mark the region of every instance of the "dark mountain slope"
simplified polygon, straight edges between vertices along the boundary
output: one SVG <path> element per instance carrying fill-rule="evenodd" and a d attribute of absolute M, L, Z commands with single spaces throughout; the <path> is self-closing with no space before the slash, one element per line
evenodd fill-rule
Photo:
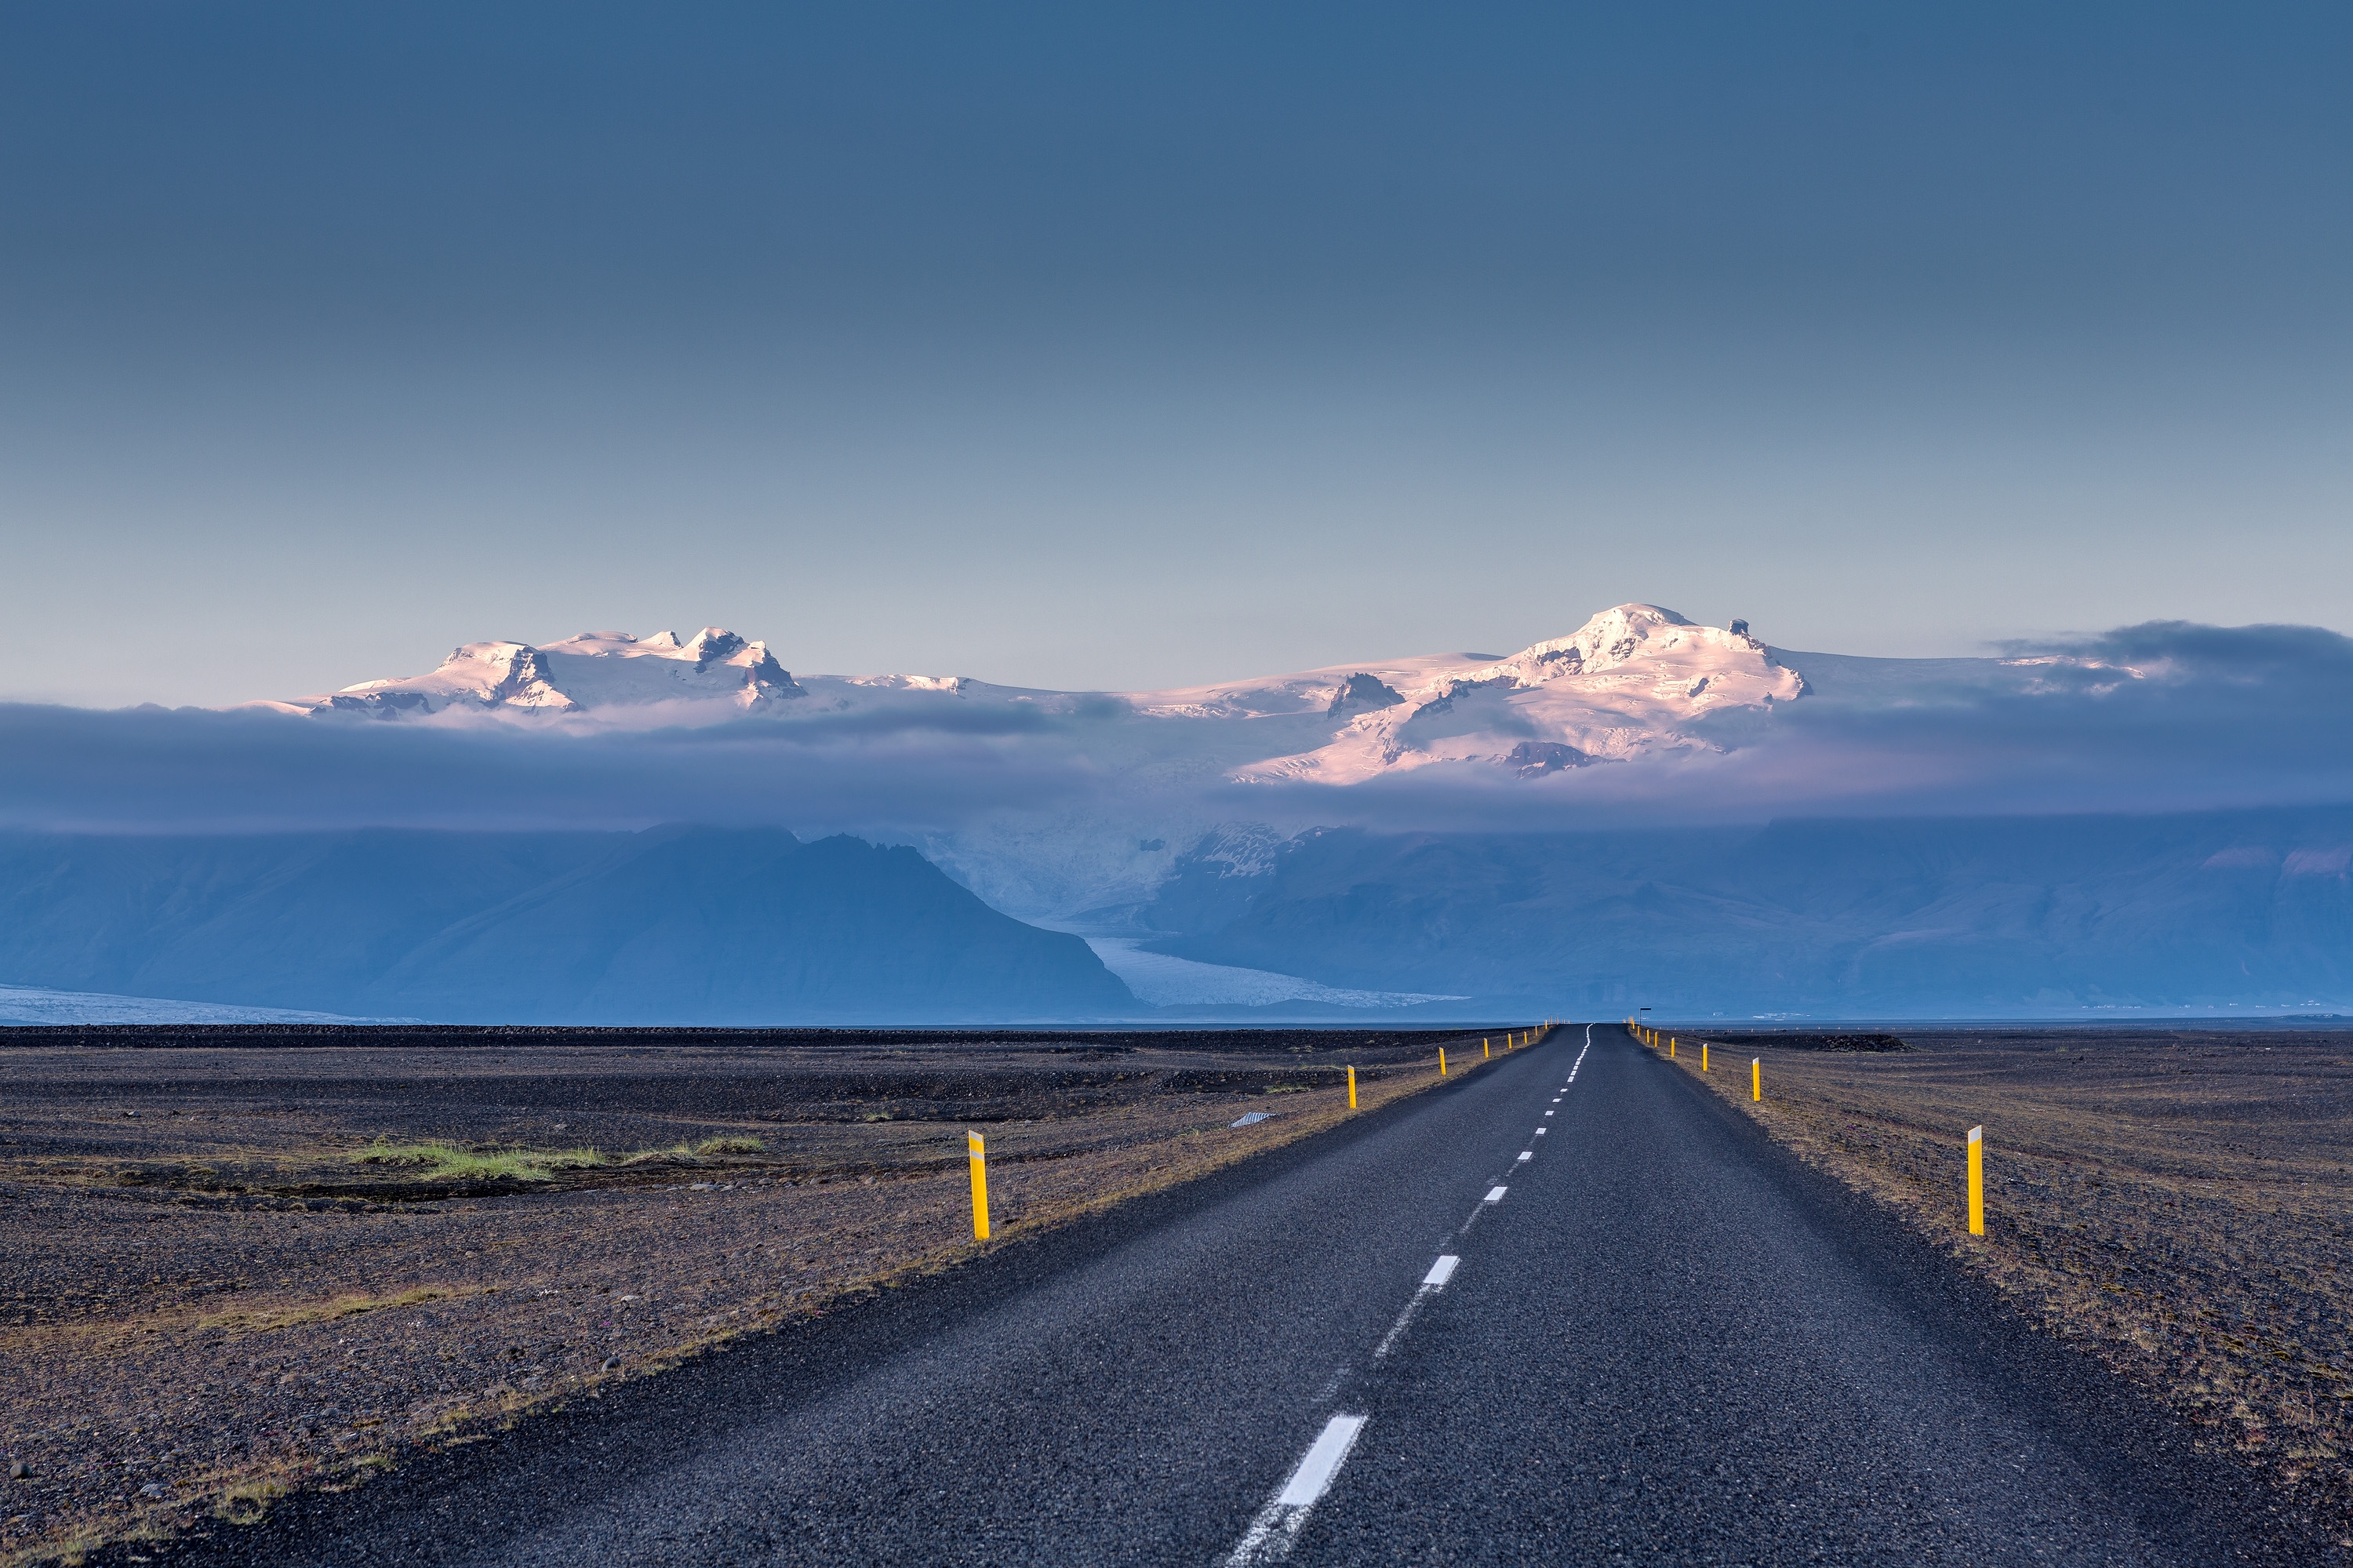
<path fill-rule="evenodd" d="M 2106 1007 L 2339 1004 L 2353 997 L 2353 809 L 2167 816 L 1780 822 L 1758 829 L 1550 835 L 1385 835 L 1352 831 L 1303 835 L 1251 881 L 1242 914 L 1204 922 L 1199 912 L 1236 908 L 1242 890 L 1211 866 L 1182 870 L 1161 902 L 1166 927 L 1193 914 L 1192 928 L 1157 947 L 1190 959 L 1301 973 L 1336 985 L 1456 992 L 1567 1011 L 1642 1002 L 1683 1008 L 1844 1013 L 2021 1012 Z M 1187 879 L 1219 881 L 1212 899 Z"/>
<path fill-rule="evenodd" d="M 485 1022 L 730 1023 L 941 1022 L 1133 1013 L 1134 1001 L 1079 938 L 1036 929 L 990 909 L 914 853 L 842 838 L 805 844 L 779 830 L 665 829 L 638 834 L 392 832 L 173 838 L 0 834 L 0 982 L 350 1013 Z"/>

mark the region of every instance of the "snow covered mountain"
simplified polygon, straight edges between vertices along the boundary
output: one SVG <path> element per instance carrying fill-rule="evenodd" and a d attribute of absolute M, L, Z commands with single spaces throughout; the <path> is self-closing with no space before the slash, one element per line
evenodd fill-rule
<path fill-rule="evenodd" d="M 1308 752 L 1266 759 L 1234 772 L 1244 781 L 1303 780 L 1344 784 L 1440 762 L 1482 763 L 1532 777 L 1600 761 L 1626 760 L 1660 747 L 1710 746 L 1698 728 L 1708 716 L 1731 709 L 1763 710 L 1804 695 L 1807 683 L 1737 622 L 1731 630 L 1698 626 L 1653 605 L 1625 605 L 1599 613 L 1572 636 L 1546 641 L 1504 659 L 1426 658 L 1379 669 L 1316 672 L 1301 694 L 1312 701 L 1328 696 L 1322 714 L 1339 727 L 1329 742 Z"/>
<path fill-rule="evenodd" d="M 29 906 L 1 980 L 19 986 L 372 1014 L 623 1018 L 620 989 L 558 994 L 580 972 L 658 976 L 702 1016 L 754 1016 L 783 986 L 809 1018 L 836 987 L 845 1020 L 940 984 L 986 908 L 1057 935 L 1019 937 L 1057 978 L 997 992 L 1008 1016 L 1112 1016 L 1119 975 L 1148 1001 L 1347 1009 L 1507 999 L 1522 1012 L 1666 999 L 1731 1009 L 2010 1012 L 2041 1008 L 2337 1005 L 2353 971 L 2353 808 L 2342 806 L 2353 746 L 2353 640 L 2316 628 L 2144 623 L 2006 658 L 1885 659 L 1790 651 L 1649 604 L 1624 604 L 1514 654 L 1441 652 L 1153 693 L 1053 692 L 923 674 L 794 676 L 765 646 L 727 630 L 467 644 L 430 673 L 263 706 L 272 716 L 23 709 L 24 755 L 100 756 L 73 779 L 72 812 L 132 778 L 259 780 L 198 801 L 236 825 L 328 815 L 321 831 L 366 830 L 318 863 L 317 895 L 254 926 L 238 890 L 280 886 L 275 837 L 219 876 L 195 838 L 184 868 L 106 880 L 90 867 L 155 852 L 144 835 L 89 835 L 69 874 L 32 863 L 0 891 L 82 897 L 76 920 Z M 790 907 L 770 906 L 837 853 L 780 837 L 764 859 L 745 832 L 859 837 L 945 874 L 922 899 L 892 901 L 881 874 L 835 877 Z M 627 870 L 576 887 L 553 844 L 632 824 L 656 830 Z M 483 864 L 435 873 L 414 832 L 378 854 L 365 834 L 468 821 L 479 800 L 491 826 L 448 838 Z M 401 908 L 455 900 L 434 947 L 367 935 Z M 146 959 L 114 937 L 119 885 L 161 903 Z M 113 765 L 118 736 L 168 747 L 153 769 Z M 333 994 L 300 989 L 336 965 L 376 978 Z M 715 826 L 687 856 L 657 824 Z M 45 768 L 24 772 L 17 789 L 66 800 Z M 956 986 L 979 996 L 995 971 L 967 966 Z"/>
<path fill-rule="evenodd" d="M 1303 781 L 1343 785 L 1440 763 L 1475 765 L 1530 777 L 1673 748 L 1721 748 L 1707 722 L 1735 711 L 1762 715 L 1807 693 L 1805 675 L 1746 630 L 1699 626 L 1658 606 L 1623 605 L 1594 616 L 1575 634 L 1537 643 L 1514 655 L 1443 654 L 1157 693 L 1075 694 L 1004 687 L 964 677 L 902 675 L 793 678 L 764 644 L 709 627 L 690 640 L 601 630 L 540 646 L 511 641 L 466 643 L 427 675 L 369 681 L 338 691 L 267 705 L 290 712 L 414 720 L 442 715 L 575 724 L 715 723 L 754 715 L 790 721 L 864 709 L 917 714 L 949 704 L 1066 715 L 1080 712 L 1131 721 L 1127 738 L 1106 736 L 1108 763 L 1152 764 L 1157 773 L 1255 782 Z"/>
<path fill-rule="evenodd" d="M 269 705 L 296 712 L 353 714 L 376 717 L 423 716 L 454 709 L 507 715 L 600 715 L 622 708 L 670 707 L 684 721 L 755 711 L 807 695 L 761 641 L 749 641 L 722 628 L 706 628 L 686 641 L 669 630 L 643 640 L 619 631 L 592 631 L 541 647 L 506 641 L 462 644 L 434 671 L 421 676 L 368 681 L 333 692 Z"/>
<path fill-rule="evenodd" d="M 1671 784 L 1681 762 L 1713 765 L 1791 736 L 1792 715 L 1918 715 L 1985 699 L 2107 689 L 2162 673 L 2106 666 L 2086 658 L 1894 660 L 1795 652 L 1766 645 L 1741 620 L 1718 630 L 1651 604 L 1622 604 L 1592 616 L 1577 631 L 1504 655 L 1462 652 L 1354 663 L 1174 691 L 1080 693 L 1017 688 L 956 675 L 792 675 L 762 643 L 713 626 L 689 639 L 601 630 L 537 646 L 512 641 L 466 644 L 431 673 L 263 706 L 318 720 L 568 734 L 738 726 L 746 739 L 788 740 L 794 768 L 821 768 L 827 757 L 900 784 L 918 776 L 944 800 L 973 780 L 974 797 L 918 815 L 847 806 L 797 825 L 911 843 L 992 906 L 1018 916 L 1092 935 L 1123 935 L 1189 857 L 1221 863 L 1222 845 L 1275 843 L 1309 826 L 1345 820 L 1340 800 L 1303 799 L 1395 779 L 1503 792 L 1567 826 L 1599 792 L 1622 799 Z M 1832 767 L 1841 778 L 1870 777 L 1848 759 Z"/>

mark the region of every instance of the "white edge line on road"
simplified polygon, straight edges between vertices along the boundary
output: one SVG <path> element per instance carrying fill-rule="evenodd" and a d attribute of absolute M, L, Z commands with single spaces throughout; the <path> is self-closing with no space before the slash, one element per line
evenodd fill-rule
<path fill-rule="evenodd" d="M 1432 1288 L 1442 1288 L 1459 1266 L 1461 1259 L 1457 1255 L 1442 1255 L 1438 1257 L 1421 1283 L 1423 1287 Z"/>
<path fill-rule="evenodd" d="M 1492 1188 L 1485 1196 L 1483 1202 L 1491 1204 L 1497 1203 L 1502 1201 L 1507 1190 L 1504 1185 L 1496 1185 Z"/>
<path fill-rule="evenodd" d="M 1543 1136 L 1546 1133 L 1548 1129 L 1539 1127 L 1535 1129 L 1535 1136 Z"/>
<path fill-rule="evenodd" d="M 1278 1562 L 1287 1557 L 1309 1515 L 1342 1467 L 1368 1418 L 1363 1415 L 1334 1415 L 1301 1459 L 1282 1490 L 1254 1519 L 1240 1543 L 1224 1561 L 1228 1568 L 1249 1568 L 1252 1564 Z"/>
<path fill-rule="evenodd" d="M 1533 1150 L 1523 1150 L 1517 1157 L 1517 1161 L 1525 1161 L 1533 1159 Z"/>

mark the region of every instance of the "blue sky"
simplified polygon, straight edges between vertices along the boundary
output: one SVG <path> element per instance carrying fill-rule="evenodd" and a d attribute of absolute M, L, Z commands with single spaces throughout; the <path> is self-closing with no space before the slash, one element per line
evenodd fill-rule
<path fill-rule="evenodd" d="M 730 624 L 807 670 L 913 669 L 1060 687 L 1167 685 L 1401 652 L 1516 648 L 1630 599 L 1754 623 L 1782 646 L 1909 655 L 2158 619 L 2353 626 L 2341 587 L 2353 565 L 2353 96 L 2342 90 L 2353 13 L 2322 6 L 1249 6 L 880 7 L 97 4 L 11 8 L 0 20 L 0 604 L 13 634 L 0 695 L 80 703 L 220 703 L 425 669 L 460 640 Z"/>

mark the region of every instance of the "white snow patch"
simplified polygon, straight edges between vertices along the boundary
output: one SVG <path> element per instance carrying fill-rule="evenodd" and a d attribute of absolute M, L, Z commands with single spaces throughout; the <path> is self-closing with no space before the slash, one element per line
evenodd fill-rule
<path fill-rule="evenodd" d="M 1140 938 L 1088 938 L 1087 942 L 1108 969 L 1124 981 L 1139 1000 L 1150 1005 L 1266 1005 L 1286 1001 L 1313 1001 L 1354 1008 L 1376 1009 L 1409 1006 L 1430 1001 L 1469 1000 L 1465 997 L 1334 988 L 1302 978 L 1265 970 L 1203 963 L 1141 950 Z"/>
<path fill-rule="evenodd" d="M 37 1025 L 112 1024 L 332 1023 L 407 1022 L 404 1020 L 354 1018 L 329 1013 L 0 985 L 0 1024 Z"/>

